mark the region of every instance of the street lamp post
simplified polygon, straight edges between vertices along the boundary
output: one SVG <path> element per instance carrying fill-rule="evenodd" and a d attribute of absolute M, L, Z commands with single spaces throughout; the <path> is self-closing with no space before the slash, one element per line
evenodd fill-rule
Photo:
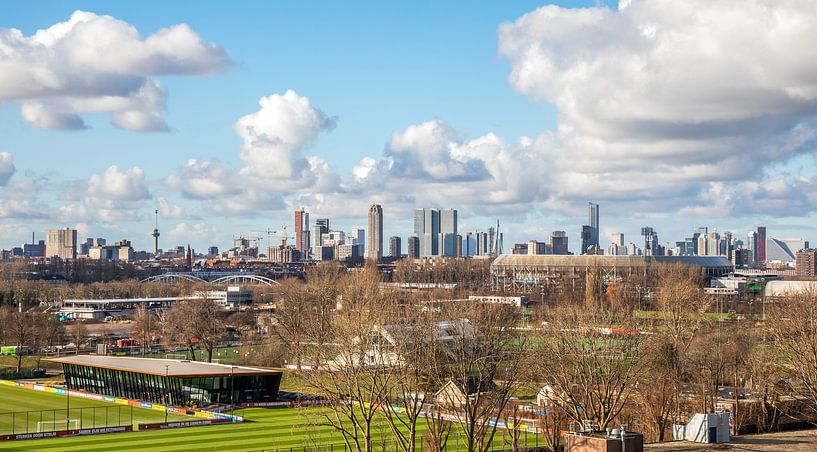
<path fill-rule="evenodd" d="M 66 430 L 70 429 L 69 428 L 70 414 L 70 384 L 68 380 L 68 378 L 66 378 Z"/>
<path fill-rule="evenodd" d="M 164 386 L 164 395 L 165 415 L 165 423 L 167 423 L 168 417 L 168 384 L 169 380 L 168 375 L 169 365 L 165 365 L 166 370 L 165 374 L 165 378 L 163 386 Z"/>
<path fill-rule="evenodd" d="M 231 365 L 230 370 L 231 370 L 230 387 L 230 399 L 231 415 L 232 413 L 233 408 L 234 400 L 233 390 L 234 392 L 234 372 L 235 366 Z"/>

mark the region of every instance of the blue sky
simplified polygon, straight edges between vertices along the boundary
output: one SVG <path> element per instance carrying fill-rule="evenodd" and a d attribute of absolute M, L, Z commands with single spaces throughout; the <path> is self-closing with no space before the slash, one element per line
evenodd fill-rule
<path fill-rule="evenodd" d="M 498 215 L 507 226 L 506 244 L 529 239 L 544 240 L 551 229 L 568 229 L 574 248 L 589 199 L 601 203 L 603 233 L 622 229 L 633 242 L 639 226 L 653 223 L 665 240 L 673 240 L 700 223 L 743 234 L 757 223 L 777 224 L 781 235 L 807 236 L 814 232 L 810 209 L 814 160 L 812 153 L 813 93 L 797 111 L 776 108 L 781 99 L 765 99 L 760 88 L 732 97 L 704 89 L 708 70 L 700 70 L 699 85 L 656 86 L 655 96 L 642 92 L 634 78 L 607 57 L 629 48 L 621 57 L 680 65 L 702 57 L 678 52 L 665 60 L 661 45 L 651 50 L 631 43 L 630 29 L 684 30 L 694 35 L 700 31 L 683 23 L 683 10 L 660 15 L 635 1 L 623 14 L 592 2 L 554 2 L 561 7 L 532 14 L 542 2 L 409 2 L 405 3 L 211 2 L 54 2 L 39 2 L 36 9 L 25 2 L 6 2 L 0 29 L 19 29 L 25 37 L 70 18 L 75 9 L 110 16 L 137 29 L 143 39 L 163 28 L 185 23 L 201 40 L 227 51 L 229 65 L 182 70 L 192 75 L 134 72 L 158 81 L 166 92 L 166 108 L 159 111 L 169 131 L 141 131 L 111 125 L 111 112 L 78 111 L 87 128 L 78 131 L 35 127 L 21 115 L 21 99 L 0 95 L 0 150 L 12 154 L 15 171 L 0 200 L 7 204 L 1 246 L 10 247 L 47 228 L 79 225 L 90 236 L 132 239 L 137 248 L 149 247 L 152 211 L 162 198 L 179 212 L 161 220 L 163 247 L 190 242 L 200 250 L 209 245 L 227 246 L 232 235 L 291 223 L 291 207 L 306 204 L 314 217 L 329 215 L 344 229 L 364 225 L 368 198 L 385 204 L 387 235 L 410 235 L 410 208 L 423 205 L 460 208 L 462 230 L 485 229 Z M 259 111 L 259 98 L 283 94 L 290 89 L 333 122 L 308 133 L 291 151 L 297 160 L 317 157 L 330 166 L 337 183 L 327 190 L 325 182 L 286 190 L 286 180 L 264 181 L 256 159 L 242 158 L 238 152 L 250 145 L 233 129 L 239 118 Z M 189 160 L 218 159 L 231 181 L 215 195 L 193 196 L 185 181 L 200 178 L 180 169 Z M 114 164 L 119 170 L 140 169 L 128 191 L 144 183 L 141 195 L 93 190 L 92 175 L 103 175 Z M 696 87 L 700 95 L 662 99 L 666 114 L 648 102 L 632 107 L 642 117 L 629 117 L 628 107 L 611 114 L 601 110 L 634 92 L 646 99 Z M 698 136 L 679 146 L 675 127 L 680 123 L 719 127 L 730 120 L 747 130 L 717 134 L 723 139 L 712 142 Z M 632 167 L 639 164 L 660 169 L 654 195 L 638 185 Z M 23 190 L 36 185 L 39 215 L 13 213 Z M 467 167 L 472 174 L 446 178 L 427 168 L 410 168 L 440 157 L 448 174 Z M 363 158 L 370 158 L 386 181 L 353 178 Z M 778 125 L 759 137 L 749 131 L 745 117 L 771 118 Z M 690 117 L 690 113 L 726 103 L 748 115 L 739 118 L 721 111 Z M 727 18 L 723 10 L 703 11 L 739 25 L 755 18 L 753 10 Z M 680 164 L 687 152 L 699 176 L 661 178 L 660 174 L 683 174 L 691 168 Z M 766 165 L 733 170 L 743 159 L 766 158 Z M 493 150 L 481 155 L 471 149 L 488 136 Z M 525 154 L 526 159 L 494 169 L 492 162 Z M 667 122 L 646 134 L 645 115 Z M 235 204 L 238 197 L 257 205 L 226 211 L 220 207 Z M 419 139 L 411 127 L 436 120 Z M 764 53 L 746 55 L 746 61 L 767 64 Z M 815 80 L 810 72 L 797 83 L 811 88 Z M 769 53 L 796 52 L 771 43 Z M 741 104 L 734 100 L 756 95 L 757 103 Z M 126 176 L 114 171 L 101 185 Z M 395 131 L 405 140 L 405 150 L 395 140 Z M 241 170 L 257 168 L 250 180 Z M 705 166 L 719 166 L 729 171 L 708 171 Z M 396 160 L 401 172 L 385 168 Z M 519 177 L 528 183 L 510 190 Z M 542 54 L 553 66 L 540 67 Z M 728 43 L 715 50 L 731 54 Z M 643 70 L 656 80 L 667 76 Z M 65 205 L 74 206 L 57 215 L 54 211 Z M 603 169 L 606 158 L 617 165 Z M 94 204 L 107 206 L 97 215 Z"/>

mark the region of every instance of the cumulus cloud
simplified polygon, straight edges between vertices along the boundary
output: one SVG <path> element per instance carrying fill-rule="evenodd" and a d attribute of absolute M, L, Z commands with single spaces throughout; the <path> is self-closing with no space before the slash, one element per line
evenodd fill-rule
<path fill-rule="evenodd" d="M 22 117 L 32 125 L 39 128 L 72 130 L 86 127 L 82 115 L 88 113 L 110 113 L 113 124 L 121 128 L 138 131 L 167 130 L 162 114 L 165 109 L 166 91 L 153 77 L 163 75 L 204 75 L 222 71 L 230 64 L 226 51 L 218 45 L 204 42 L 197 33 L 184 24 L 161 29 L 146 37 L 141 36 L 134 26 L 113 17 L 76 10 L 68 20 L 26 36 L 18 29 L 0 29 L 0 101 L 14 101 L 20 104 Z"/>
<path fill-rule="evenodd" d="M 144 172 L 140 167 L 135 167 L 122 171 L 115 164 L 99 174 L 92 174 L 88 180 L 86 194 L 90 197 L 98 200 L 115 201 L 138 201 L 150 198 L 150 195 L 145 180 Z"/>
<path fill-rule="evenodd" d="M 337 121 L 311 105 L 311 100 L 288 89 L 283 95 L 276 94 L 261 98 L 259 102 L 260 108 L 257 112 L 243 116 L 234 124 L 234 130 L 243 139 L 243 145 L 239 152 L 239 158 L 247 165 L 242 169 L 242 173 L 273 179 L 295 180 L 310 172 L 310 164 L 302 155 L 303 150 L 314 142 L 320 133 L 334 129 Z"/>
<path fill-rule="evenodd" d="M 13 155 L 8 152 L 0 152 L 0 186 L 4 186 L 8 184 L 11 178 L 16 171 L 13 161 Z"/>
<path fill-rule="evenodd" d="M 219 160 L 204 160 L 190 159 L 173 174 L 165 179 L 166 184 L 172 188 L 180 190 L 183 196 L 190 199 L 214 199 L 237 194 L 241 192 L 241 186 L 235 183 L 237 179 L 236 171 L 226 168 Z"/>
<path fill-rule="evenodd" d="M 667 199 L 679 194 L 706 193 L 714 183 L 736 183 L 763 178 L 769 163 L 784 162 L 804 152 L 812 152 L 817 128 L 817 68 L 811 63 L 817 56 L 817 48 L 801 45 L 817 39 L 817 11 L 808 2 L 715 2 L 703 1 L 675 2 L 668 1 L 622 1 L 617 11 L 605 7 L 574 9 L 546 6 L 499 27 L 500 53 L 511 61 L 510 85 L 521 93 L 552 103 L 560 111 L 556 136 L 560 152 L 553 155 L 554 187 L 562 198 Z"/>
<path fill-rule="evenodd" d="M 236 168 L 215 159 L 191 159 L 164 180 L 166 186 L 180 191 L 185 198 L 204 201 L 217 199 L 217 203 L 208 204 L 208 211 L 216 214 L 257 216 L 269 211 L 284 208 L 287 204 L 285 199 L 304 194 L 341 192 L 342 179 L 325 160 L 319 157 L 305 155 L 306 150 L 315 143 L 321 133 L 333 130 L 337 120 L 311 104 L 310 99 L 291 90 L 259 99 L 259 110 L 238 119 L 234 125 L 234 130 L 244 142 L 236 154 L 241 164 Z"/>
<path fill-rule="evenodd" d="M 407 210 L 415 205 L 455 205 L 464 209 L 490 206 L 493 212 L 516 210 L 526 204 L 544 201 L 549 195 L 545 160 L 542 156 L 542 151 L 549 148 L 547 134 L 533 140 L 525 138 L 515 143 L 507 143 L 494 134 L 469 139 L 447 122 L 436 119 L 407 127 L 392 134 L 392 138 L 379 158 L 365 157 L 353 167 L 350 177 L 344 185 L 346 191 L 393 205 L 402 203 Z M 326 196 L 321 201 L 326 202 Z"/>
<path fill-rule="evenodd" d="M 198 223 L 191 225 L 184 223 L 179 223 L 168 233 L 170 236 L 186 238 L 194 237 L 197 238 L 210 237 L 218 231 L 214 226 L 209 226 L 203 223 Z"/>

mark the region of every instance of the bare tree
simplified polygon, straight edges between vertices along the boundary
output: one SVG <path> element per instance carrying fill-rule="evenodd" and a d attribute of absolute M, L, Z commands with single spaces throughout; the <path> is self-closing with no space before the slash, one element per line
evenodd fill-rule
<path fill-rule="evenodd" d="M 85 341 L 88 336 L 88 329 L 84 323 L 80 321 L 76 321 L 71 329 L 71 338 L 73 339 L 75 346 L 75 353 L 78 354 L 81 346 Z"/>
<path fill-rule="evenodd" d="M 158 329 L 159 323 L 157 316 L 143 303 L 139 304 L 133 315 L 133 332 L 135 336 L 139 338 L 142 351 L 144 354 L 145 347 L 150 344 L 155 333 Z"/>
<path fill-rule="evenodd" d="M 769 310 L 768 321 L 768 331 L 770 342 L 776 350 L 776 361 L 782 365 L 792 382 L 793 390 L 801 396 L 807 404 L 812 414 L 817 410 L 817 292 L 811 292 L 793 296 L 789 300 L 778 302 Z"/>
<path fill-rule="evenodd" d="M 36 335 L 38 321 L 41 320 L 42 315 L 32 308 L 31 310 L 11 310 L 4 319 L 7 324 L 7 337 L 16 347 L 16 372 L 21 372 L 22 368 L 23 356 L 27 355 L 27 349 L 33 345 Z"/>
<path fill-rule="evenodd" d="M 212 362 L 213 350 L 224 339 L 226 332 L 223 316 L 222 308 L 212 300 L 188 300 L 175 303 L 164 319 L 167 323 L 165 327 L 171 341 L 178 341 L 186 344 L 191 356 L 191 360 L 195 360 L 195 344 L 199 345 L 205 350 L 207 362 Z"/>
<path fill-rule="evenodd" d="M 670 426 L 681 415 L 680 386 L 688 370 L 690 345 L 704 327 L 708 325 L 704 312 L 711 305 L 711 300 L 701 289 L 701 270 L 696 267 L 681 265 L 660 265 L 655 274 L 656 287 L 654 300 L 656 321 L 660 326 L 659 330 L 661 334 L 654 335 L 646 345 L 645 362 L 646 371 L 639 382 L 636 400 L 645 416 L 655 430 L 655 438 L 659 441 L 663 441 Z"/>
<path fill-rule="evenodd" d="M 543 332 L 539 359 L 541 376 L 554 390 L 550 401 L 577 422 L 592 420 L 602 429 L 606 428 L 619 414 L 629 399 L 643 365 L 643 358 L 640 348 L 642 340 L 630 316 L 618 315 L 604 311 L 594 311 L 565 307 L 555 311 L 548 326 Z"/>
<path fill-rule="evenodd" d="M 383 340 L 377 329 L 384 324 L 388 310 L 387 301 L 379 295 L 379 278 L 375 271 L 367 271 L 350 275 L 342 281 L 341 290 L 342 307 L 330 317 L 332 324 L 329 337 L 319 335 L 327 340 L 315 348 L 317 361 L 322 363 L 318 368 L 302 372 L 303 377 L 314 390 L 328 401 L 330 409 L 322 416 L 321 425 L 329 426 L 341 434 L 347 447 L 356 451 L 370 451 L 374 449 L 377 440 L 384 436 L 373 428 L 375 416 L 378 412 L 378 402 L 382 400 L 392 376 L 388 354 L 382 353 Z M 311 323 L 308 328 L 320 327 L 320 323 Z M 318 333 L 313 331 L 310 336 L 317 337 Z"/>
<path fill-rule="evenodd" d="M 419 431 L 419 420 L 424 413 L 425 395 L 431 388 L 428 383 L 428 351 L 432 350 L 439 333 L 430 313 L 422 311 L 415 303 L 406 303 L 401 305 L 393 304 L 394 314 L 388 316 L 384 325 L 378 328 L 383 340 L 379 345 L 380 349 L 379 353 L 387 354 L 392 376 L 390 384 L 386 385 L 381 403 L 383 416 L 389 426 L 396 444 L 396 449 L 406 452 L 416 451 Z M 433 413 L 425 413 L 432 423 L 429 430 L 437 434 L 435 443 L 444 448 L 450 423 L 433 422 L 441 419 L 435 419 Z"/>
<path fill-rule="evenodd" d="M 525 337 L 514 328 L 521 316 L 516 309 L 507 305 L 480 303 L 448 305 L 441 314 L 444 318 L 457 319 L 437 326 L 443 329 L 445 340 L 434 340 L 435 352 L 429 354 L 437 361 L 433 365 L 436 381 L 442 389 L 443 384 L 456 386 L 460 391 L 445 391 L 440 394 L 445 404 L 461 413 L 464 420 L 453 425 L 464 441 L 467 451 L 486 451 L 492 447 L 497 428 L 497 420 L 507 405 L 513 391 L 520 384 L 519 379 L 524 363 Z"/>

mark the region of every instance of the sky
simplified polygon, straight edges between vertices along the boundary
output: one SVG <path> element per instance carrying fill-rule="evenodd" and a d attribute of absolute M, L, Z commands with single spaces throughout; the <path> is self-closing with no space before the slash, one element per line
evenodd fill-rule
<path fill-rule="evenodd" d="M 365 227 L 368 205 L 382 204 L 386 237 L 412 235 L 412 209 L 420 207 L 458 208 L 460 231 L 484 231 L 499 218 L 507 250 L 517 241 L 546 240 L 551 230 L 566 230 L 575 252 L 590 200 L 601 205 L 601 243 L 605 247 L 612 232 L 624 232 L 626 241 L 640 243 L 639 227 L 654 226 L 662 242 L 680 240 L 700 225 L 742 236 L 759 224 L 767 225 L 771 237 L 817 238 L 815 233 L 817 90 L 817 11 L 809 1 L 631 1 L 611 2 L 407 2 L 398 5 L 379 2 L 49 2 L 6 2 L 0 20 L 0 247 L 15 247 L 50 228 L 77 227 L 80 238 L 130 239 L 137 249 L 151 249 L 154 209 L 159 209 L 160 246 L 228 247 L 235 235 L 293 227 L 292 211 L 303 206 L 313 218 L 331 217 L 333 228 Z"/>

